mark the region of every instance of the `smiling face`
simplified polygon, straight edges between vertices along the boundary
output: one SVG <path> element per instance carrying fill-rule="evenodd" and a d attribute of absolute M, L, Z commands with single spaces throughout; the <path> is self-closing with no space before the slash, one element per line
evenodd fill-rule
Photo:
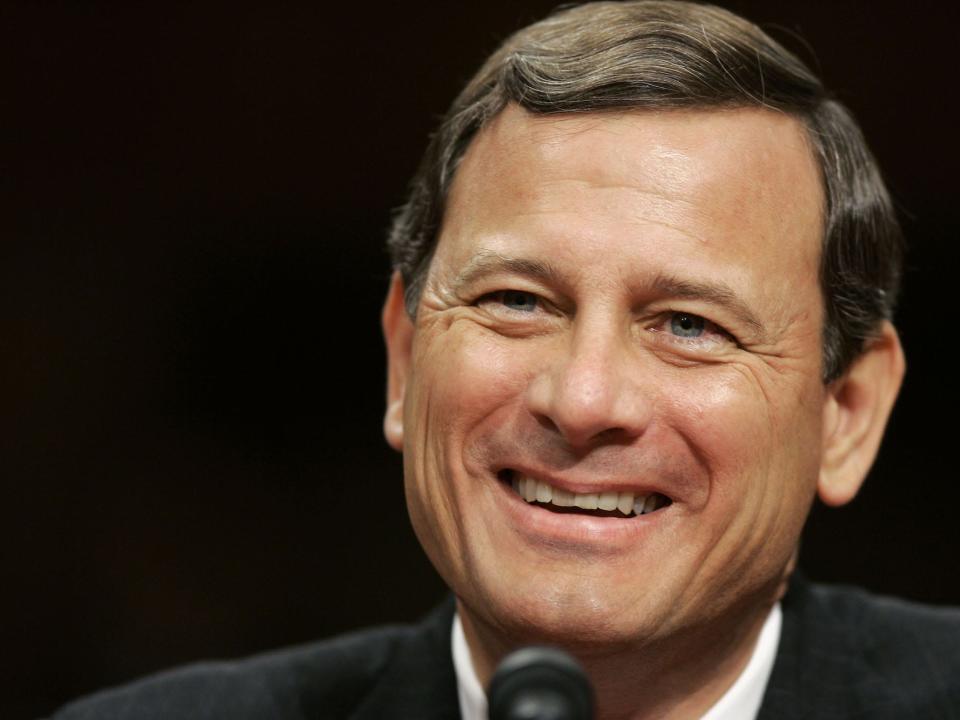
<path fill-rule="evenodd" d="M 405 331 L 398 286 L 393 289 L 386 316 L 391 357 L 391 400 L 386 423 L 388 439 L 404 454 L 407 499 L 412 522 L 427 554 L 458 597 L 467 619 L 523 640 L 594 644 L 653 642 L 730 617 L 759 617 L 769 606 L 796 546 L 821 471 L 823 415 L 829 393 L 821 381 L 822 300 L 818 280 L 823 198 L 817 167 L 801 126 L 787 116 L 759 109 L 533 116 L 511 105 L 476 137 L 459 167 L 414 326 Z"/>

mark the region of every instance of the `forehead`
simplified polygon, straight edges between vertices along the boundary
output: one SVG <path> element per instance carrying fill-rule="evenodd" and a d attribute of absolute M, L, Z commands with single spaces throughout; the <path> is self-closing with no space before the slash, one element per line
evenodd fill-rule
<path fill-rule="evenodd" d="M 629 271 L 652 267 L 673 272 L 679 263 L 700 274 L 723 271 L 750 275 L 746 283 L 753 294 L 781 294 L 799 273 L 807 285 L 816 284 L 823 227 L 824 198 L 819 168 L 805 130 L 792 116 L 764 109 L 645 111 L 535 116 L 511 104 L 476 136 L 454 177 L 437 251 L 437 261 L 454 272 L 480 253 L 550 253 L 559 261 L 566 257 L 578 264 L 614 253 L 630 261 Z M 602 271 L 616 269 L 608 262 Z"/>
<path fill-rule="evenodd" d="M 486 204 L 529 202 L 542 184 L 566 180 L 602 187 L 626 187 L 664 197 L 683 194 L 687 201 L 714 212 L 710 223 L 738 217 L 747 222 L 755 213 L 744 216 L 744 209 L 776 208 L 787 197 L 822 217 L 823 193 L 819 169 L 805 130 L 793 117 L 767 109 L 636 111 L 621 113 L 534 115 L 511 104 L 480 131 L 468 149 L 455 178 L 448 207 L 476 211 Z M 519 194 L 510 179 L 527 184 L 527 191 Z"/>

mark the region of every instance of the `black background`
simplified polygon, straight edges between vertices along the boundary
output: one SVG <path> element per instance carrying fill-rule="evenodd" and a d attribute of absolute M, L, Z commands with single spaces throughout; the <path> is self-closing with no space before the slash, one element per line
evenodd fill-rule
<path fill-rule="evenodd" d="M 433 125 L 464 80 L 507 33 L 544 13 L 554 2 L 346 4 L 335 9 L 318 2 L 206 3 L 36 2 L 0 4 L 0 405 L 2 409 L 0 535 L 0 717 L 33 717 L 80 693 L 191 659 L 242 655 L 375 622 L 415 619 L 444 589 L 418 548 L 404 512 L 399 461 L 380 436 L 385 372 L 377 315 L 389 272 L 381 239 Z M 859 499 L 845 510 L 816 510 L 805 538 L 802 564 L 816 579 L 853 581 L 877 590 L 933 602 L 960 602 L 954 415 L 958 404 L 954 316 L 957 250 L 956 12 L 847 1 L 799 4 L 756 0 L 724 3 L 764 25 L 815 66 L 858 116 L 885 170 L 912 246 L 899 322 L 910 363 L 908 381 L 877 466 Z"/>

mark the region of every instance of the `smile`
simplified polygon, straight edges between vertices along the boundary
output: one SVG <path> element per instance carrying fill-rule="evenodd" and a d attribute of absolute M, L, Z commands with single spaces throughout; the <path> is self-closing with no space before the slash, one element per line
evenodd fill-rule
<path fill-rule="evenodd" d="M 536 504 L 556 512 L 576 512 L 587 511 L 590 515 L 613 517 L 632 517 L 647 514 L 672 504 L 671 500 L 660 493 L 638 494 L 633 492 L 613 491 L 590 493 L 576 493 L 556 487 L 544 481 L 527 476 L 517 471 L 507 470 L 500 473 L 501 479 L 508 483 L 519 496 L 528 503 Z"/>

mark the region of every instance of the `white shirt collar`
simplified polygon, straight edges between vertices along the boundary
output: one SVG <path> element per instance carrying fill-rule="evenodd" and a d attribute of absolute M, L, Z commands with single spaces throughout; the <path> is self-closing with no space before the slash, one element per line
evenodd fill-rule
<path fill-rule="evenodd" d="M 702 716 L 701 720 L 750 720 L 756 718 L 774 663 L 781 632 L 782 612 L 778 602 L 768 615 L 747 665 L 724 695 Z M 458 687 L 459 704 L 463 720 L 487 720 L 487 698 L 478 678 L 470 655 L 459 614 L 455 614 L 452 632 L 452 652 Z"/>
<path fill-rule="evenodd" d="M 702 716 L 701 720 L 720 720 L 755 719 L 760 708 L 769 678 L 773 668 L 779 643 L 782 623 L 782 612 L 779 602 L 773 607 L 764 624 L 749 661 L 734 683 L 718 701 Z"/>
<path fill-rule="evenodd" d="M 452 635 L 452 650 L 454 666 L 457 678 L 459 703 L 462 720 L 487 720 L 487 698 L 477 676 L 468 647 L 458 611 L 454 616 Z"/>

